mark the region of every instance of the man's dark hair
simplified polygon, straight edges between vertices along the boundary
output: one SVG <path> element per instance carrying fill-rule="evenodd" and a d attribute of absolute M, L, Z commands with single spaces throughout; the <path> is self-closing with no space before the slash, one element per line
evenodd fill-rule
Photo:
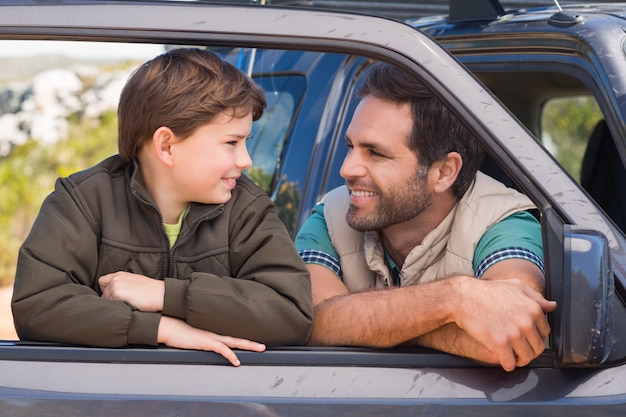
<path fill-rule="evenodd" d="M 453 186 L 452 191 L 457 199 L 461 198 L 474 180 L 476 173 L 482 162 L 484 154 L 483 148 L 474 136 L 443 104 L 437 97 L 418 80 L 406 72 L 392 65 L 385 63 L 377 63 L 372 66 L 358 92 L 360 98 L 370 95 L 380 100 L 399 104 L 410 103 L 414 123 L 407 145 L 416 153 L 420 165 L 430 167 L 433 163 L 442 159 L 450 152 L 458 152 L 462 157 L 463 165 Z"/>

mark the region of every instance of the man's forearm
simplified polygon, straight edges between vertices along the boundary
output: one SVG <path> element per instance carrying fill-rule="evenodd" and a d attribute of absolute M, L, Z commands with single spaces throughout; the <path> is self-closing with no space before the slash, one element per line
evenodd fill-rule
<path fill-rule="evenodd" d="M 364 346 L 382 348 L 392 347 L 439 328 L 449 320 L 453 306 L 450 295 L 450 284 L 447 280 L 416 286 L 386 290 L 365 292 L 330 298 L 315 307 L 312 333 L 308 341 L 308 345 L 327 345 Z"/>
<path fill-rule="evenodd" d="M 420 346 L 434 349 L 448 353 L 469 358 L 484 363 L 498 365 L 498 358 L 494 353 L 471 337 L 454 323 L 449 323 L 429 333 L 417 337 L 406 343 L 409 346 Z"/>

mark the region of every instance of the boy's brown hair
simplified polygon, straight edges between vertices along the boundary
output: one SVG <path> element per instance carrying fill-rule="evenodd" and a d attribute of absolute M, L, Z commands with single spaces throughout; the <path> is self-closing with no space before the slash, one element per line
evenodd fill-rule
<path fill-rule="evenodd" d="M 143 144 L 151 139 L 152 135 L 159 127 L 166 126 L 181 138 L 187 138 L 200 126 L 208 124 L 219 114 L 226 111 L 232 111 L 234 117 L 242 117 L 252 112 L 253 120 L 259 120 L 266 106 L 263 90 L 241 71 L 215 54 L 207 50 L 182 48 L 170 51 L 147 62 L 134 71 L 122 90 L 118 110 L 118 148 L 120 156 L 128 162 L 136 159 Z"/>

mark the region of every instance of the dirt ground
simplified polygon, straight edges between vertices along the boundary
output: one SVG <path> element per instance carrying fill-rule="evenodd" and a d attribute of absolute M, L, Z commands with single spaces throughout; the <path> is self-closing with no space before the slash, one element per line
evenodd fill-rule
<path fill-rule="evenodd" d="M 0 340 L 17 340 L 17 336 L 13 325 L 13 321 L 10 306 L 10 301 L 12 294 L 12 286 L 8 286 L 6 287 L 0 287 Z"/>

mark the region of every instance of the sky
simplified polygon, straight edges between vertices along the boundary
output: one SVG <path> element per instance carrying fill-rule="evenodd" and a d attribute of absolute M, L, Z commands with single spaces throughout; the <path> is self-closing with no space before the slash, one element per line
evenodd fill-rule
<path fill-rule="evenodd" d="M 124 59 L 128 58 L 147 59 L 151 58 L 163 52 L 163 48 L 158 45 L 131 44 L 84 42 L 44 41 L 22 41 L 2 40 L 0 43 L 0 57 L 18 57 L 42 55 L 65 55 L 71 57 L 94 58 L 119 58 Z"/>

